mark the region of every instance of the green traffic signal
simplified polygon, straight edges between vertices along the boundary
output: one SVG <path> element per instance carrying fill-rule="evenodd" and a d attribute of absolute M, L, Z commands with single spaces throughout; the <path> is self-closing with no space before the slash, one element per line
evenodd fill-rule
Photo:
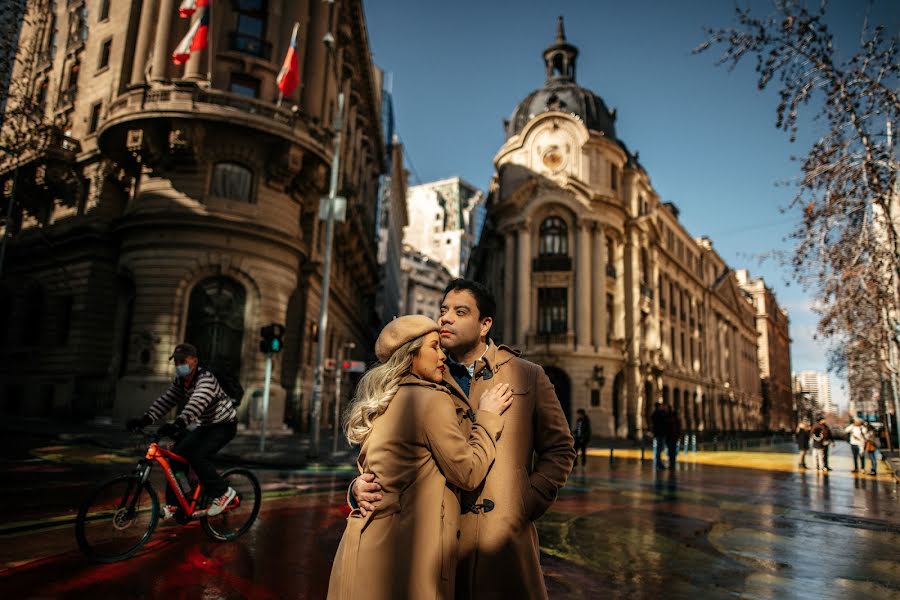
<path fill-rule="evenodd" d="M 269 354 L 280 352 L 283 347 L 283 342 L 282 338 L 286 329 L 282 324 L 270 324 L 260 329 L 260 335 L 262 339 L 260 341 L 260 350 L 262 353 Z"/>

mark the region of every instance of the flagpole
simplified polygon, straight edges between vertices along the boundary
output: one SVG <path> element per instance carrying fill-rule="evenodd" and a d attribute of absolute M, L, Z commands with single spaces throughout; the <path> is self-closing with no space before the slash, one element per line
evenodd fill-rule
<path fill-rule="evenodd" d="M 282 103 L 283 97 L 283 93 L 279 90 L 278 98 L 277 100 L 276 107 L 280 107 Z"/>
<path fill-rule="evenodd" d="M 209 0 L 207 7 L 209 22 L 207 34 L 208 71 L 207 74 L 208 86 L 212 89 L 212 66 L 214 49 L 213 20 L 213 15 L 212 8 L 214 0 Z"/>

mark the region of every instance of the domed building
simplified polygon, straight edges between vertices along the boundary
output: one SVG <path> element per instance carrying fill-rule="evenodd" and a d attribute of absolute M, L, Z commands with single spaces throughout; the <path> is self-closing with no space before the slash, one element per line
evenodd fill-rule
<path fill-rule="evenodd" d="M 754 310 L 731 271 L 706 238 L 694 239 L 679 222 L 675 204 L 662 201 L 635 152 L 631 152 L 615 130 L 616 115 L 598 95 L 576 83 L 577 48 L 567 41 L 560 17 L 556 39 L 543 53 L 547 81 L 518 104 L 506 124 L 507 139 L 494 158 L 495 171 L 487 201 L 488 215 L 482 241 L 469 265 L 469 275 L 487 284 L 497 296 L 499 313 L 493 333 L 496 339 L 512 345 L 544 367 L 570 420 L 579 407 L 588 411 L 596 436 L 638 438 L 646 433 L 654 403 L 665 400 L 677 409 L 685 432 L 701 433 L 760 429 L 760 390 Z"/>

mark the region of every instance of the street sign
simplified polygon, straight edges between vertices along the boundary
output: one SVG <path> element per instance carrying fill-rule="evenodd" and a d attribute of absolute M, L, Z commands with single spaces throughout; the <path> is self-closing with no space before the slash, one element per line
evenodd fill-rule
<path fill-rule="evenodd" d="M 347 202 L 345 197 L 334 197 L 334 205 L 333 209 L 334 213 L 334 221 L 339 222 L 344 222 L 346 218 L 346 212 Z M 319 220 L 326 221 L 328 218 L 329 206 L 331 201 L 329 197 L 320 197 L 319 214 Z"/>
<path fill-rule="evenodd" d="M 359 361 L 345 360 L 342 364 L 342 368 L 344 372 L 351 373 L 364 373 L 366 369 L 366 363 L 363 361 Z"/>

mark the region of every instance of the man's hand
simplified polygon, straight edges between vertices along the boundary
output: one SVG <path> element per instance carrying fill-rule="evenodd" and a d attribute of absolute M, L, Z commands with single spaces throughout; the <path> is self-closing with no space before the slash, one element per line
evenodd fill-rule
<path fill-rule="evenodd" d="M 351 493 L 359 508 L 362 516 L 366 516 L 370 512 L 374 511 L 383 497 L 381 485 L 375 482 L 375 474 L 371 473 L 365 473 L 356 478 L 352 487 Z"/>
<path fill-rule="evenodd" d="M 185 430 L 185 427 L 183 423 L 180 419 L 176 419 L 174 422 L 165 424 L 160 427 L 157 432 L 158 436 L 162 437 L 166 437 L 177 440 L 182 435 Z"/>

